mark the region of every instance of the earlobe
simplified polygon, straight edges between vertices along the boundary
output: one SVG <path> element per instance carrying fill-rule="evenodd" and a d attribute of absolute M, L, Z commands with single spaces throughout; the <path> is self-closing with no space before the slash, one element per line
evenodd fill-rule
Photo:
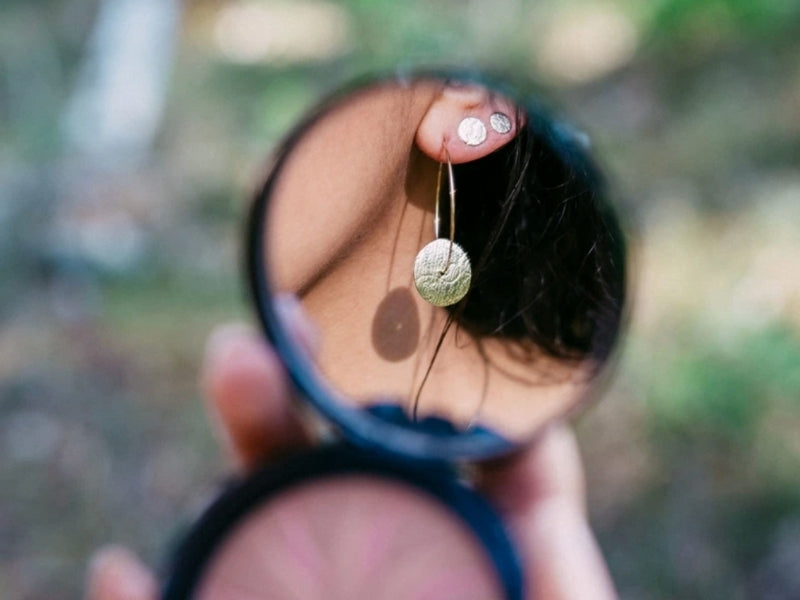
<path fill-rule="evenodd" d="M 492 94 L 484 87 L 475 85 L 446 85 L 430 106 L 419 125 L 416 135 L 416 143 L 421 151 L 436 161 L 444 162 L 446 146 L 453 164 L 466 163 L 483 157 L 497 150 L 512 140 L 518 129 L 516 108 L 508 101 Z"/>

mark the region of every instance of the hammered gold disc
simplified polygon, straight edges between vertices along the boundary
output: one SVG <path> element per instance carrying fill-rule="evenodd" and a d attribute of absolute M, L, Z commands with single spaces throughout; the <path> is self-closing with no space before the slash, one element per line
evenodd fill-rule
<path fill-rule="evenodd" d="M 447 239 L 441 238 L 429 243 L 418 253 L 415 260 L 413 273 L 416 287 L 422 297 L 431 304 L 441 307 L 449 306 L 456 303 L 464 297 L 469 290 L 471 279 L 471 267 L 469 258 L 464 250 L 454 242 L 450 251 L 451 242 Z M 450 259 L 448 264 L 448 253 L 450 253 Z"/>

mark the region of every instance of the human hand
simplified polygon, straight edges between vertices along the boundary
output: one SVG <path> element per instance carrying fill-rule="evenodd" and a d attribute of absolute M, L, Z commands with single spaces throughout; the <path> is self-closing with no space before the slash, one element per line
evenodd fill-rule
<path fill-rule="evenodd" d="M 587 522 L 582 468 L 574 436 L 564 424 L 549 426 L 534 445 L 511 458 L 493 461 L 482 469 L 478 485 L 503 516 L 522 558 L 530 598 L 577 599 L 615 597 L 613 586 Z M 290 389 L 278 357 L 256 335 L 239 326 L 228 326 L 217 331 L 209 340 L 202 378 L 214 427 L 237 468 L 245 472 L 276 457 L 312 444 L 292 406 Z M 156 600 L 159 587 L 153 574 L 131 553 L 119 547 L 109 547 L 99 551 L 91 561 L 87 591 L 87 600 Z M 313 351 L 315 334 L 295 302 L 282 300 L 282 310 L 286 321 L 298 339 Z"/>

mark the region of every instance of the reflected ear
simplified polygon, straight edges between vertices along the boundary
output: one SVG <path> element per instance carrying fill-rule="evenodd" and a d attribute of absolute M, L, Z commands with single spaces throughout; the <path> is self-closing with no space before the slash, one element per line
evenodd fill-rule
<path fill-rule="evenodd" d="M 446 158 L 444 147 L 448 149 L 453 165 L 473 161 L 488 155 L 511 141 L 517 133 L 519 125 L 517 111 L 514 105 L 506 99 L 492 94 L 484 87 L 476 85 L 447 84 L 434 100 L 425 114 L 417 130 L 415 140 L 418 147 L 422 152 L 438 162 L 444 162 Z M 506 116 L 511 128 L 503 134 L 491 126 L 491 116 L 496 113 L 500 113 Z M 467 122 L 464 128 L 476 134 L 470 145 L 459 137 L 459 126 L 468 118 L 477 119 L 481 123 Z M 485 139 L 478 143 L 474 143 L 481 138 L 481 124 L 485 131 Z"/>

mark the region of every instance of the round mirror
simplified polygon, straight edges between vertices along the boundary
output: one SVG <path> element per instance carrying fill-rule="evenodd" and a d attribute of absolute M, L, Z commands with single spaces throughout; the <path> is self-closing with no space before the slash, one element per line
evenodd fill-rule
<path fill-rule="evenodd" d="M 619 335 L 625 302 L 625 243 L 599 173 L 588 154 L 586 138 L 550 115 L 536 101 L 508 86 L 467 74 L 423 75 L 376 79 L 336 94 L 313 111 L 279 149 L 268 179 L 256 199 L 251 225 L 250 268 L 257 306 L 268 333 L 286 361 L 293 378 L 318 409 L 357 442 L 404 455 L 441 459 L 474 458 L 498 455 L 531 438 L 550 420 L 566 414 L 590 397 Z M 317 332 L 314 351 L 296 342 L 271 305 L 273 296 L 282 293 L 296 294 Z"/>

